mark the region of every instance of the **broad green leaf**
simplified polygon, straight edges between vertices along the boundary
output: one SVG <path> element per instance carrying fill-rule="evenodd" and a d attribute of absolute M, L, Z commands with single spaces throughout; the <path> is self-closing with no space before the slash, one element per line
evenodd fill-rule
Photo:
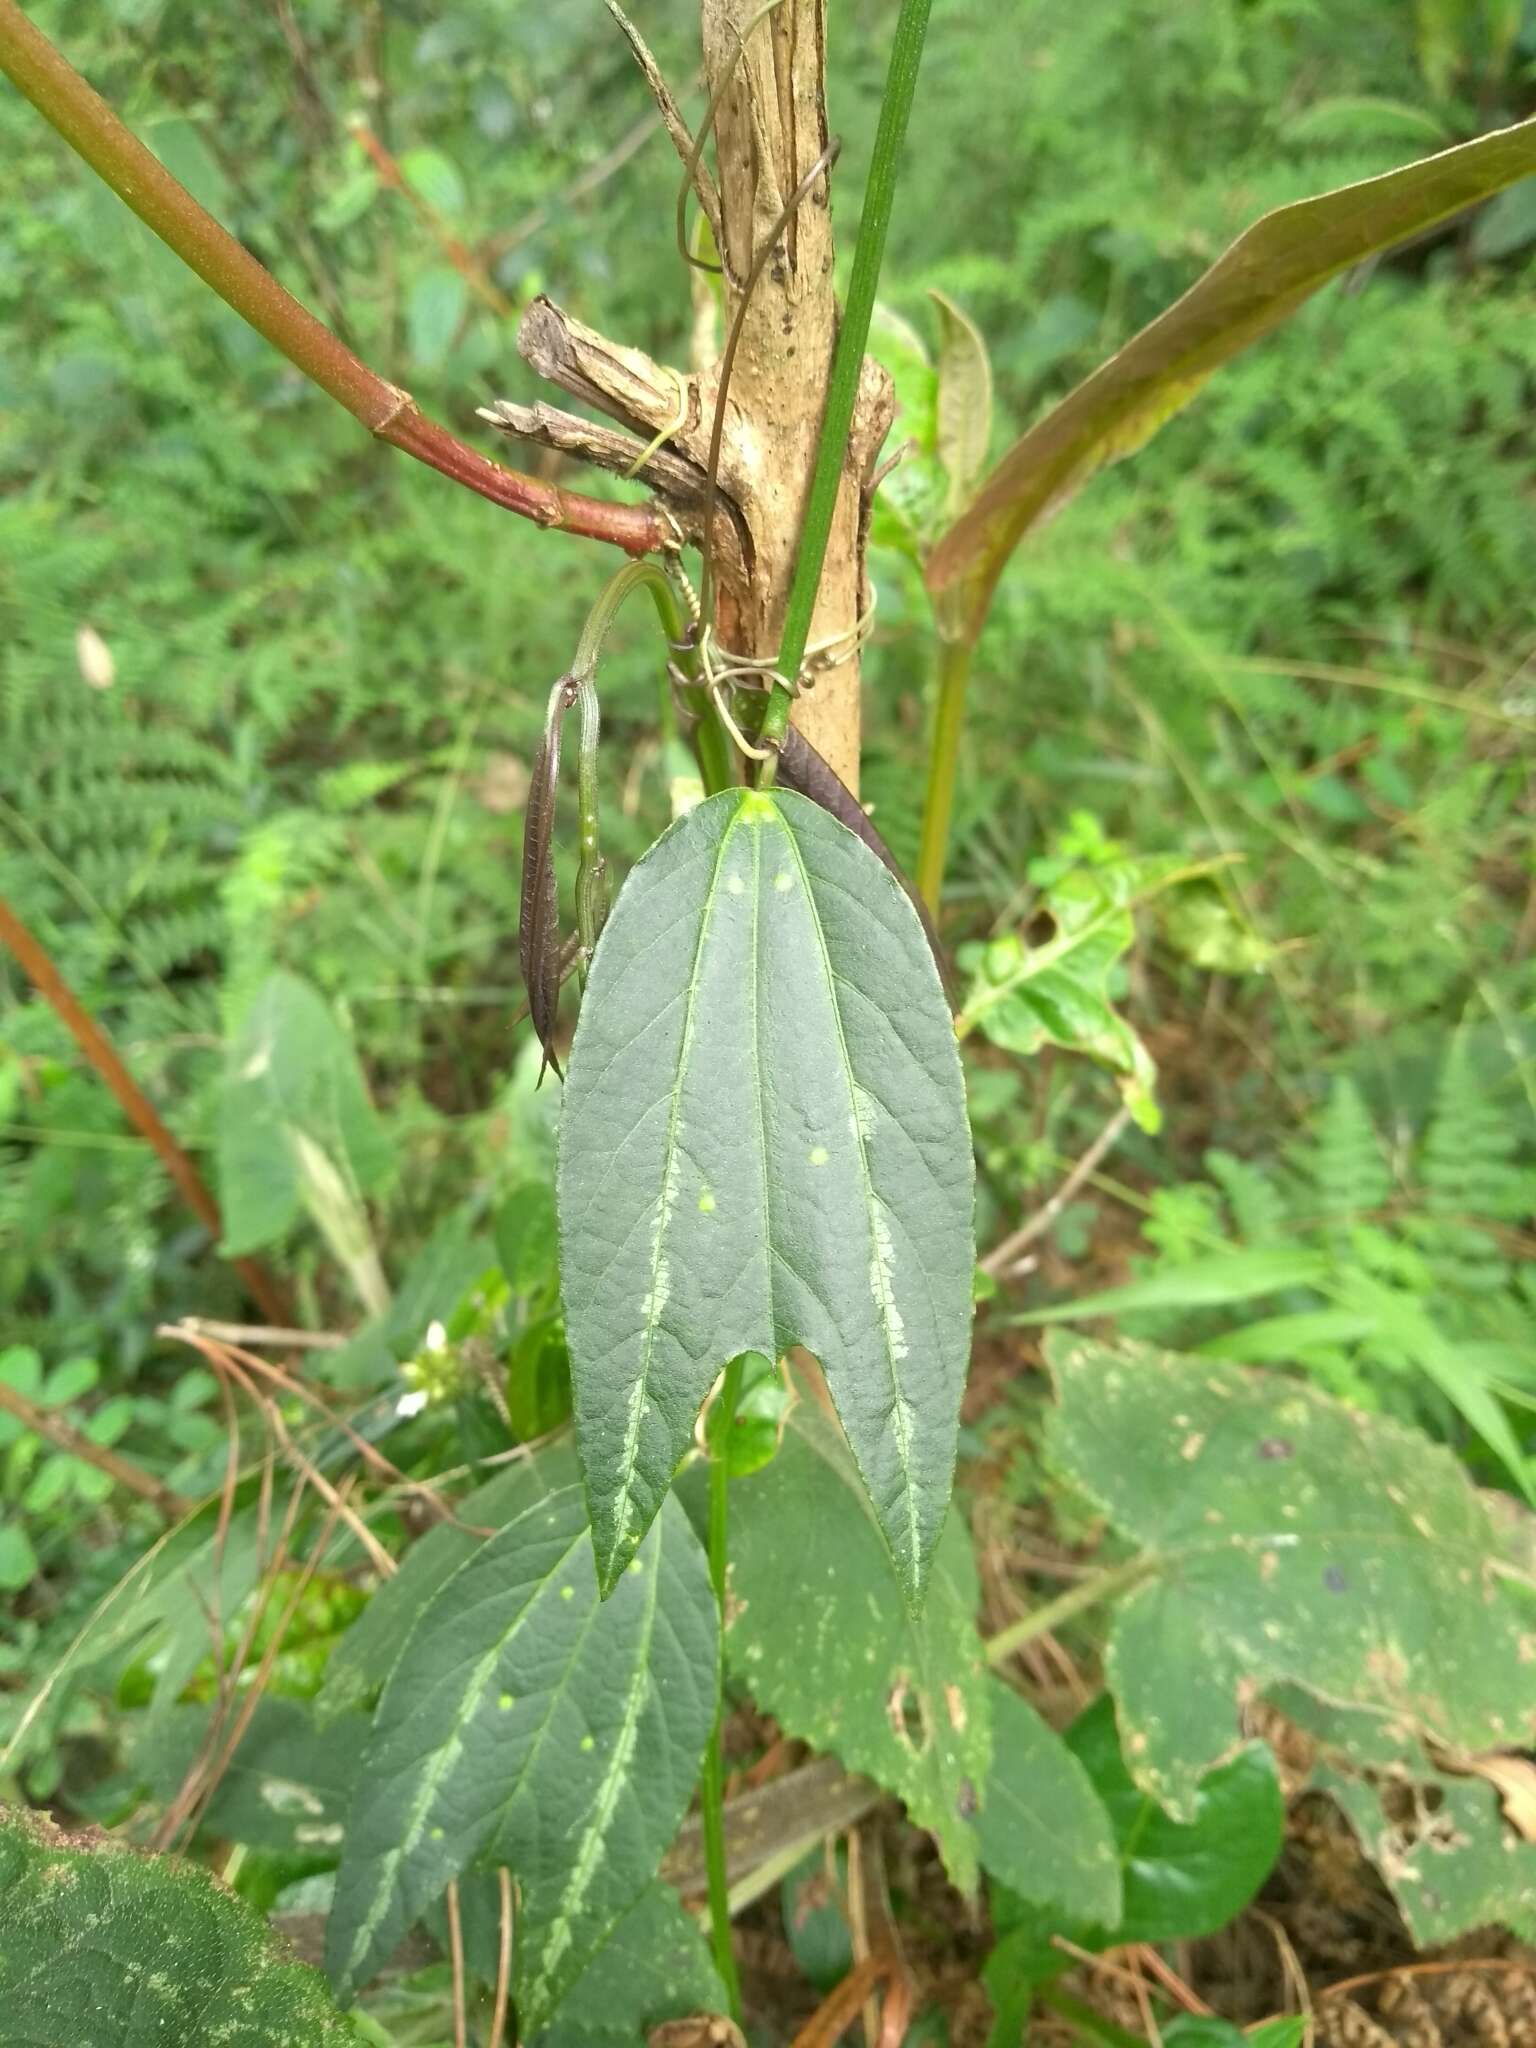
<path fill-rule="evenodd" d="M 1178 1820 L 1194 1818 L 1202 1775 L 1237 1749 L 1238 1702 L 1286 1679 L 1472 1752 L 1522 1743 L 1536 1730 L 1529 1660 L 1535 1589 L 1502 1560 L 1490 1516 L 1451 1454 L 1394 1421 L 1345 1409 L 1308 1386 L 1138 1346 L 1053 1338 L 1046 1346 L 1059 1391 L 1050 1429 L 1050 1455 L 1146 1553 L 1150 1575 L 1116 1610 L 1106 1664 L 1133 1778 Z"/>
<path fill-rule="evenodd" d="M 611 1598 L 600 1603 L 581 1492 L 570 1485 L 533 1499 L 431 1595 L 390 1674 L 360 1769 L 328 1930 L 327 1971 L 345 1994 L 368 1980 L 407 1929 L 459 1873 L 475 1865 L 510 1867 L 520 1889 L 514 1995 L 523 2027 L 534 2033 L 652 1876 L 689 1803 L 715 1709 L 718 1680 L 717 1618 L 704 1554 L 678 1502 L 669 1502 Z"/>
<path fill-rule="evenodd" d="M 575 1484 L 578 1476 L 573 1448 L 565 1443 L 544 1447 L 535 1457 L 520 1459 L 456 1503 L 453 1521 L 443 1521 L 410 1547 L 398 1571 L 379 1587 L 358 1619 L 346 1630 L 331 1657 L 316 1708 L 322 1723 L 361 1704 L 385 1684 L 416 1624 L 453 1574 L 494 1534 L 542 1502 L 548 1494 Z"/>
<path fill-rule="evenodd" d="M 0 1525 L 0 1591 L 12 1592 L 19 1591 L 31 1582 L 38 1570 L 38 1560 L 26 1530 L 19 1520 L 12 1518 Z"/>
<path fill-rule="evenodd" d="M 1249 1903 L 1273 1867 L 1284 1840 L 1285 1808 L 1273 1755 L 1263 1743 L 1251 1743 L 1199 1784 L 1192 1821 L 1175 1822 L 1133 1780 L 1122 1755 L 1113 1706 L 1106 1695 L 1085 1712 L 1066 1733 L 1066 1745 L 1081 1765 L 1113 1824 L 1117 1862 L 1123 1871 L 1123 1905 L 1118 1919 L 1100 1918 L 1114 1945 L 1193 1938 L 1216 1932 Z"/>
<path fill-rule="evenodd" d="M 937 451 L 949 481 L 949 512 L 954 517 L 966 503 L 985 465 L 990 438 L 992 409 L 992 372 L 986 344 L 969 316 L 941 291 L 929 289 L 940 318 L 936 437 Z"/>
<path fill-rule="evenodd" d="M 0 2038 L 8 2048 L 58 2048 L 61 2043 L 90 2044 L 90 2048 L 146 2048 L 159 2043 L 219 2042 L 225 2048 L 339 2048 L 360 2038 L 331 2002 L 322 1977 L 311 1968 L 286 1960 L 254 1910 L 188 1862 L 144 1855 L 100 1837 L 68 1836 L 38 1816 L 0 1812 Z"/>
<path fill-rule="evenodd" d="M 1278 209 L 1249 228 L 1189 291 L 1028 431 L 1005 456 L 977 497 L 934 549 L 927 571 L 931 591 L 963 604 L 967 638 L 978 634 L 998 577 L 1016 544 L 1106 463 L 1133 453 L 1194 396 L 1219 366 L 1280 323 L 1322 285 L 1373 254 L 1413 237 L 1536 171 L 1536 120 L 1528 120 L 1369 180 Z"/>
<path fill-rule="evenodd" d="M 419 147 L 407 150 L 399 160 L 399 168 L 409 186 L 431 207 L 440 214 L 452 217 L 464 213 L 466 202 L 464 182 L 456 166 L 442 153 L 431 148 Z"/>
<path fill-rule="evenodd" d="M 1272 1247 L 1247 1249 L 1237 1248 L 1178 1264 L 1161 1266 L 1143 1279 L 1020 1315 L 1015 1319 L 1022 1324 L 1044 1324 L 1123 1314 L 1132 1311 L 1208 1308 L 1231 1305 L 1300 1287 L 1316 1286 L 1328 1276 L 1327 1256 L 1313 1249 Z"/>
<path fill-rule="evenodd" d="M 442 264 L 426 270 L 413 285 L 407 298 L 406 319 L 409 354 L 419 368 L 434 369 L 440 367 L 451 349 L 468 304 L 468 287 L 460 272 Z"/>
<path fill-rule="evenodd" d="M 970 1541 L 958 1518 L 951 1515 L 936 1551 L 928 1597 L 920 1615 L 911 1613 L 892 1560 L 862 1495 L 835 1426 L 804 1396 L 790 1412 L 781 1450 L 763 1470 L 733 1485 L 728 1620 L 724 1645 L 730 1666 L 780 1726 L 880 1782 L 904 1801 L 912 1821 L 935 1835 L 953 1879 L 964 1890 L 975 1883 L 978 1844 L 969 1820 L 989 1779 L 992 1684 L 985 1678 L 974 1620 L 978 1589 Z"/>
<path fill-rule="evenodd" d="M 538 2036 L 532 2048 L 639 2048 L 659 2023 L 700 2013 L 725 2013 L 729 2003 L 697 1925 L 668 1886 L 657 1881 L 646 1888 L 624 1914 L 559 2005 L 548 2028 Z"/>
<path fill-rule="evenodd" d="M 1308 1785 L 1335 1798 L 1394 1897 L 1418 1946 L 1437 1946 L 1478 1928 L 1499 1923 L 1526 1940 L 1536 1938 L 1536 1843 L 1505 1819 L 1498 1783 L 1502 1771 L 1512 1772 L 1516 1796 L 1529 1797 L 1532 1767 L 1524 1757 L 1483 1759 L 1488 1777 L 1471 1761 L 1467 1776 L 1441 1769 L 1404 1728 L 1316 1700 L 1290 1686 L 1272 1692 L 1271 1701 L 1315 1742 L 1318 1754 Z M 1530 1811 L 1521 1809 L 1528 1831 Z"/>
<path fill-rule="evenodd" d="M 1184 2014 L 1160 2029 L 1164 2048 L 1300 2048 L 1307 2030 L 1307 2021 L 1304 2015 L 1288 2015 L 1264 2022 L 1246 2030 L 1223 2018 Z"/>
<path fill-rule="evenodd" d="M 972 1163 L 960 1068 L 948 1008 L 918 916 L 897 881 L 853 834 L 798 794 L 736 791 L 713 796 L 674 825 L 631 872 L 597 949 L 573 1048 L 561 1122 L 558 1176 L 562 1275 L 578 1429 L 602 1584 L 612 1586 L 665 1495 L 706 1393 L 729 1359 L 747 1351 L 777 1357 L 798 1342 L 817 1356 L 908 1595 L 921 1591 L 949 1498 L 971 1317 Z"/>
<path fill-rule="evenodd" d="M 276 972 L 256 992 L 231 1048 L 219 1106 L 218 1167 L 224 1230 L 221 1248 L 229 1256 L 244 1254 L 281 1239 L 307 1207 L 326 1234 L 356 1230 L 345 1208 L 384 1177 L 390 1163 L 389 1148 L 370 1104 L 357 1057 L 323 999 L 312 987 L 292 975 Z"/>
<path fill-rule="evenodd" d="M 364 1718 L 352 1713 L 320 1729 L 304 1701 L 269 1695 L 261 1699 L 238 1746 L 220 1777 L 201 1824 L 207 1833 L 277 1853 L 304 1857 L 339 1852 L 344 1822 L 367 1732 Z M 163 1805 L 172 1797 L 208 1740 L 210 1709 L 203 1705 L 181 1704 L 136 1747 L 133 1762 L 150 1791 Z"/>
<path fill-rule="evenodd" d="M 976 1822 L 979 1858 L 985 1870 L 1025 1901 L 1051 1907 L 1065 1921 L 1115 1926 L 1122 1912 L 1122 1886 L 1114 1833 L 1104 1804 L 1078 1754 L 1008 1685 L 994 1677 L 989 1683 L 993 1755 Z"/>
<path fill-rule="evenodd" d="M 494 1215 L 493 1234 L 501 1269 L 513 1294 L 522 1297 L 537 1293 L 558 1276 L 557 1221 L 553 1189 L 542 1179 L 517 1185 L 501 1202 Z"/>
<path fill-rule="evenodd" d="M 1416 1945 L 1428 1949 L 1492 1924 L 1503 1925 L 1523 1940 L 1536 1940 L 1536 1844 L 1519 1836 L 1504 1818 L 1496 1786 L 1480 1778 L 1451 1776 L 1428 1767 L 1420 1755 L 1416 1772 L 1399 1769 L 1376 1783 L 1325 1765 L 1314 1774 L 1313 1786 L 1330 1794 L 1344 1810 L 1366 1855 L 1376 1865 L 1398 1905 Z"/>
<path fill-rule="evenodd" d="M 845 1846 L 830 1839 L 815 1843 L 783 1881 L 780 1891 L 780 1909 L 785 1939 L 801 1976 L 819 1993 L 826 1996 L 857 1963 L 848 1916 L 847 1859 Z"/>

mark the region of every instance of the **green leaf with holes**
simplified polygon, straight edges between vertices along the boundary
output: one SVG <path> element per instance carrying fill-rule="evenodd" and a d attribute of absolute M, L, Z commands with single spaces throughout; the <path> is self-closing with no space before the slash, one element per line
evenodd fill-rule
<path fill-rule="evenodd" d="M 1416 1947 L 1437 1947 L 1479 1928 L 1501 1924 L 1523 1940 L 1536 1940 L 1536 1842 L 1530 1839 L 1532 1794 L 1536 1791 L 1536 1768 L 1526 1757 L 1498 1755 L 1467 1761 L 1465 1774 L 1448 1771 L 1401 1727 L 1320 1702 L 1290 1687 L 1277 1689 L 1270 1699 L 1317 1745 L 1309 1787 L 1332 1796 L 1347 1816 L 1365 1855 L 1375 1864 L 1399 1907 Z"/>
<path fill-rule="evenodd" d="M 1471 1752 L 1528 1743 L 1536 1731 L 1530 1657 L 1536 1614 L 1536 1586 L 1502 1558 L 1490 1516 L 1454 1456 L 1408 1427 L 1348 1409 L 1304 1384 L 1141 1346 L 1052 1337 L 1046 1347 L 1059 1392 L 1049 1431 L 1050 1455 L 1145 1552 L 1147 1576 L 1116 1610 L 1106 1663 L 1129 1767 L 1138 1785 L 1182 1821 L 1195 1818 L 1201 1776 L 1238 1749 L 1240 1704 L 1286 1679 Z"/>
<path fill-rule="evenodd" d="M 888 871 L 851 833 L 802 796 L 734 790 L 709 798 L 668 831 L 629 876 L 596 953 L 572 1053 L 561 1124 L 558 1180 L 562 1273 L 579 1440 L 603 1585 L 612 1586 L 666 1494 L 706 1392 L 728 1360 L 747 1351 L 776 1357 L 798 1342 L 817 1355 L 908 1597 L 921 1594 L 948 1504 L 971 1319 L 972 1162 L 959 1061 L 945 997 L 916 911 Z"/>
<path fill-rule="evenodd" d="M 336 2009 L 318 1972 L 286 1959 L 253 1909 L 193 1865 L 138 1853 L 101 1837 L 64 1835 L 41 1817 L 0 1811 L 0 2038 L 11 2048 L 56 2048 L 59 2043 L 89 2043 L 91 2048 L 137 2048 L 148 2042 L 220 2042 L 226 2048 L 341 2048 L 360 2037 Z"/>
<path fill-rule="evenodd" d="M 732 1485 L 727 1657 L 731 1668 L 787 1733 L 808 1740 L 899 1795 L 914 1822 L 934 1833 L 955 1883 L 968 1890 L 976 1881 L 977 1839 L 971 1822 L 988 1779 L 992 1750 L 990 1723 L 993 1683 L 985 1676 L 974 1621 L 978 1587 L 969 1537 L 957 1517 L 950 1516 L 937 1547 L 928 1598 L 914 1617 L 834 1424 L 804 1394 L 789 1417 L 781 1450 L 764 1469 Z"/>
<path fill-rule="evenodd" d="M 610 1599 L 600 1603 L 582 1494 L 571 1486 L 531 1489 L 520 1510 L 432 1592 L 391 1672 L 360 1769 L 328 1931 L 327 1968 L 343 1994 L 368 1981 L 407 1929 L 457 1875 L 472 1867 L 509 1867 L 520 1891 L 514 1990 L 522 2027 L 533 2034 L 650 1880 L 689 1803 L 715 1709 L 718 1679 L 717 1620 L 704 1554 L 679 1503 L 669 1501 Z"/>

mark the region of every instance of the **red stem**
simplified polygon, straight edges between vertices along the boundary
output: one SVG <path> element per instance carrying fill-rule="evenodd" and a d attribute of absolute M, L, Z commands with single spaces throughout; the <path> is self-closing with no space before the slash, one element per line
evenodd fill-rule
<path fill-rule="evenodd" d="M 611 503 L 568 492 L 494 463 L 421 414 L 410 394 L 377 375 L 297 300 L 177 182 L 21 11 L 15 0 L 0 0 L 0 67 L 68 143 L 143 221 L 241 317 L 374 434 L 489 500 L 537 523 L 609 542 L 634 555 L 649 553 L 667 538 L 660 517 L 652 506 Z"/>
<path fill-rule="evenodd" d="M 52 1007 L 132 1123 L 156 1153 L 189 1208 L 217 1240 L 222 1234 L 222 1221 L 217 1202 L 192 1161 L 157 1114 L 124 1065 L 114 1046 L 68 986 L 43 945 L 20 919 L 4 899 L 0 897 L 0 935 L 37 991 Z M 248 1257 L 230 1261 L 265 1316 L 280 1324 L 291 1314 L 283 1292 L 264 1266 Z"/>

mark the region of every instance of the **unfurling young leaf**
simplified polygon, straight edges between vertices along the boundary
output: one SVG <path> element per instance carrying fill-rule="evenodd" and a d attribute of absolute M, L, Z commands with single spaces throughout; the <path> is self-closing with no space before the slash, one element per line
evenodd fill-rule
<path fill-rule="evenodd" d="M 558 894 L 553 855 L 553 837 L 561 755 L 561 730 L 565 714 L 578 699 L 580 687 L 573 676 L 561 677 L 551 689 L 543 734 L 533 762 L 525 810 L 519 929 L 519 964 L 528 999 L 529 1014 L 544 1055 L 539 1078 L 547 1065 L 560 1077 L 561 1070 L 553 1045 L 561 979 Z"/>
<path fill-rule="evenodd" d="M 667 1492 L 705 1395 L 728 1360 L 747 1351 L 775 1357 L 800 1342 L 817 1356 L 908 1596 L 920 1593 L 948 1505 L 971 1315 L 972 1161 L 959 1062 L 947 1006 L 920 922 L 898 883 L 854 836 L 802 796 L 732 790 L 707 800 L 672 827 L 630 875 L 598 947 L 573 1051 L 561 1127 L 558 1177 L 562 1272 L 578 1431 L 601 1580 L 612 1588 Z"/>
<path fill-rule="evenodd" d="M 992 372 L 985 341 L 969 317 L 940 290 L 929 290 L 940 317 L 937 408 L 937 451 L 949 480 L 949 516 L 956 516 L 968 501 L 984 467 L 990 442 L 992 407 Z"/>

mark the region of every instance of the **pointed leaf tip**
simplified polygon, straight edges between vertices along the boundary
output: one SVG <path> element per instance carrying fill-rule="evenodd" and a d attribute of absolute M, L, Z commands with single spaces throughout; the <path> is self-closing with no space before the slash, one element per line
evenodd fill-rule
<path fill-rule="evenodd" d="M 562 1266 L 578 1431 L 602 1584 L 614 1585 L 666 1493 L 711 1383 L 731 1357 L 749 1350 L 775 1356 L 800 1343 L 818 1357 L 879 1523 L 911 1598 L 920 1597 L 949 1496 L 971 1319 L 972 1161 L 960 1066 L 950 1015 L 922 928 L 902 889 L 854 835 L 801 796 L 736 791 L 710 798 L 669 830 L 631 874 L 599 944 L 570 1062 L 558 1160 Z"/>

